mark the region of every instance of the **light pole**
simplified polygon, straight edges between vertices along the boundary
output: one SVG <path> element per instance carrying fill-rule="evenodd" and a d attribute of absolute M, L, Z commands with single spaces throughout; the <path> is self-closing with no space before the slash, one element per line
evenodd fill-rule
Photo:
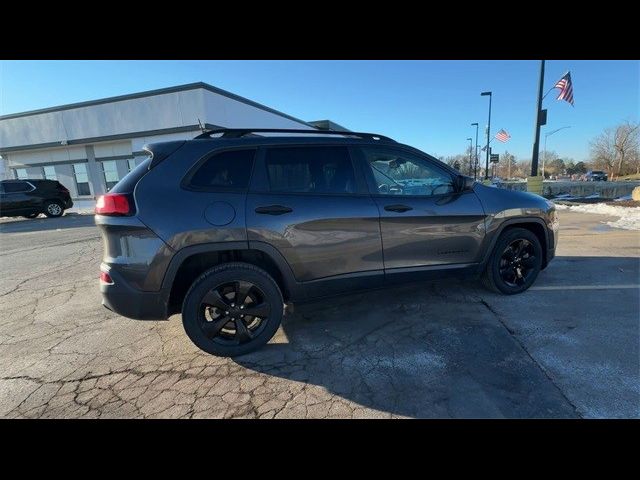
<path fill-rule="evenodd" d="M 470 172 L 469 172 L 471 175 L 472 163 L 472 159 L 473 143 L 473 139 L 471 138 L 467 138 L 468 141 L 470 141 L 469 152 L 469 161 L 470 161 L 469 166 Z"/>
<path fill-rule="evenodd" d="M 546 122 L 545 114 L 543 113 L 542 108 L 544 78 L 545 66 L 545 60 L 541 60 L 539 81 L 537 106 L 536 111 L 536 121 L 534 135 L 534 142 L 532 155 L 531 174 L 532 177 L 536 177 L 538 173 L 539 142 L 541 124 Z"/>
<path fill-rule="evenodd" d="M 486 92 L 482 92 L 480 96 L 489 96 L 489 110 L 487 130 L 487 135 L 486 152 L 485 175 L 485 180 L 488 179 L 489 158 L 490 152 L 489 154 L 490 133 L 491 111 L 492 98 L 492 94 L 491 90 Z"/>
<path fill-rule="evenodd" d="M 474 180 L 476 179 L 477 175 L 478 154 L 478 130 L 479 124 L 476 122 L 471 124 L 471 126 L 475 126 L 476 127 L 475 146 L 475 152 L 474 171 Z"/>
<path fill-rule="evenodd" d="M 566 126 L 559 128 L 545 134 L 544 149 L 544 153 L 542 165 L 542 176 L 544 180 L 545 170 L 545 165 L 547 154 L 546 143 L 547 145 L 547 138 L 552 135 L 563 129 L 571 128 L 571 126 Z"/>

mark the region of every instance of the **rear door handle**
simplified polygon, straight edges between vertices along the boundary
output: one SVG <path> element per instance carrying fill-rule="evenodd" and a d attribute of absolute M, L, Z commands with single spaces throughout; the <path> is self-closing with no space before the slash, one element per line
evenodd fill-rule
<path fill-rule="evenodd" d="M 287 214 L 285 213 L 290 213 L 294 210 L 290 207 L 279 205 L 271 205 L 267 206 L 261 206 L 255 208 L 255 212 L 259 214 L 278 215 Z"/>
<path fill-rule="evenodd" d="M 388 205 L 383 208 L 387 211 L 399 212 L 400 213 L 412 210 L 413 208 L 409 206 L 399 204 L 395 204 L 393 205 Z"/>

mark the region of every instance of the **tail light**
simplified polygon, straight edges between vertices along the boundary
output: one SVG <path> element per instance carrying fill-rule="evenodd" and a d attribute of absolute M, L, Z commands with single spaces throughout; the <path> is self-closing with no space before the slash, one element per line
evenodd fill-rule
<path fill-rule="evenodd" d="M 112 285 L 114 283 L 112 279 L 109 274 L 103 271 L 101 271 L 100 274 L 100 282 L 106 284 Z"/>
<path fill-rule="evenodd" d="M 128 195 L 124 194 L 113 193 L 111 194 L 106 194 L 98 197 L 95 209 L 95 213 L 101 215 L 110 215 L 114 216 L 123 215 L 130 215 L 132 212 Z"/>

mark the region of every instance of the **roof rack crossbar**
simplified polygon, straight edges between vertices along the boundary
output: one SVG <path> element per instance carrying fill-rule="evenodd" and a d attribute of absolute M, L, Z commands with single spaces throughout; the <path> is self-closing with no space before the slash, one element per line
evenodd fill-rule
<path fill-rule="evenodd" d="M 208 130 L 195 137 L 195 139 L 210 138 L 212 135 L 222 133 L 221 138 L 239 138 L 254 133 L 293 133 L 317 135 L 339 135 L 374 140 L 396 143 L 396 141 L 386 136 L 373 133 L 356 132 L 348 131 L 307 130 L 301 129 L 287 129 L 265 128 L 257 128 L 253 129 L 247 128 L 222 128 L 216 129 Z"/>

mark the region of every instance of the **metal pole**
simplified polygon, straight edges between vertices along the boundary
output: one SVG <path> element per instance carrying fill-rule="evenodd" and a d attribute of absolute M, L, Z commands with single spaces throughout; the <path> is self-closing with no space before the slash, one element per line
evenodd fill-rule
<path fill-rule="evenodd" d="M 475 152 L 474 173 L 474 181 L 477 177 L 477 173 L 478 157 L 478 134 L 479 124 L 475 123 L 476 128 L 475 147 Z"/>
<path fill-rule="evenodd" d="M 466 139 L 470 141 L 469 154 L 469 162 L 470 160 L 469 167 L 469 172 L 471 175 L 472 169 L 472 161 L 473 143 L 473 139 L 471 138 Z"/>
<path fill-rule="evenodd" d="M 545 169 L 545 165 L 546 161 L 547 151 L 546 147 L 547 143 L 548 134 L 549 133 L 545 134 L 544 148 L 544 152 L 541 172 L 542 170 L 542 176 L 544 180 Z"/>
<path fill-rule="evenodd" d="M 489 159 L 490 151 L 489 147 L 490 139 L 490 131 L 491 113 L 492 99 L 492 95 L 490 91 L 489 94 L 489 114 L 488 118 L 487 137 L 487 145 L 486 158 L 485 179 L 489 178 L 488 177 L 488 173 Z"/>
<path fill-rule="evenodd" d="M 540 124 L 542 112 L 542 106 L 543 90 L 544 80 L 545 60 L 541 60 L 540 70 L 539 87 L 537 107 L 536 118 L 534 142 L 532 155 L 531 176 L 537 176 L 538 168 L 539 146 L 540 128 Z"/>

